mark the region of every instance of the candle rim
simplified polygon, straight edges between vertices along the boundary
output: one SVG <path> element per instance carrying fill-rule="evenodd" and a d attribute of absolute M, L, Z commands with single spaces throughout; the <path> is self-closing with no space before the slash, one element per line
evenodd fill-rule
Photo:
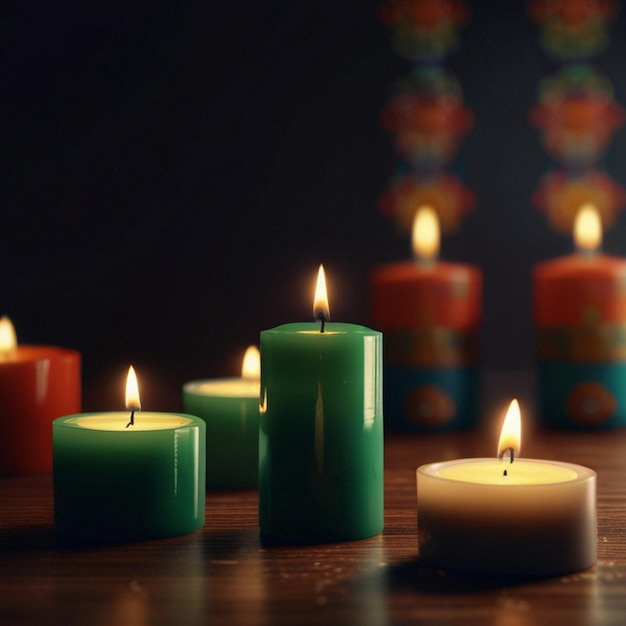
<path fill-rule="evenodd" d="M 80 354 L 76 349 L 59 346 L 44 344 L 18 344 L 12 352 L 10 357 L 4 360 L 0 360 L 0 364 L 25 364 L 55 359 L 60 359 L 77 356 Z"/>
<path fill-rule="evenodd" d="M 610 276 L 621 279 L 626 275 L 626 263 L 624 263 L 624 258 L 616 254 L 611 254 L 599 251 L 591 255 L 586 255 L 576 252 L 541 260 L 534 264 L 532 270 L 534 275 L 540 274 L 541 275 L 555 271 L 559 271 L 559 277 L 564 270 L 575 275 L 582 270 L 586 270 L 590 272 L 600 270 L 609 271 Z"/>
<path fill-rule="evenodd" d="M 446 260 L 438 260 L 435 266 L 439 272 L 434 273 L 431 268 L 426 268 L 413 258 L 409 260 L 393 261 L 375 266 L 372 271 L 373 278 L 381 278 L 393 281 L 405 281 L 407 277 L 412 278 L 418 274 L 422 277 L 426 276 L 439 279 L 442 271 L 456 282 L 466 282 L 471 279 L 477 279 L 482 277 L 482 269 L 477 265 L 472 263 L 468 263 Z"/>
<path fill-rule="evenodd" d="M 430 463 L 419 466 L 416 471 L 416 475 L 422 475 L 462 485 L 467 485 L 514 489 L 545 487 L 550 487 L 581 482 L 596 478 L 596 470 L 577 464 L 545 459 L 523 458 L 516 458 L 512 466 L 516 463 L 545 464 L 552 465 L 571 470 L 577 475 L 570 479 L 536 483 L 518 484 L 503 482 L 484 483 L 445 476 L 436 473 L 438 468 L 453 464 L 465 464 L 477 462 L 491 462 L 505 469 L 510 465 L 495 457 L 478 457 L 474 458 L 464 458 Z"/>
<path fill-rule="evenodd" d="M 315 322 L 301 321 L 303 322 L 290 322 L 262 331 L 262 333 L 285 333 L 289 332 L 303 336 L 343 336 L 351 334 L 354 335 L 369 335 L 378 333 L 379 331 L 363 325 L 346 322 L 327 322 L 324 334 L 320 332 L 319 323 Z"/>
<path fill-rule="evenodd" d="M 223 378 L 205 379 L 200 379 L 189 381 L 182 386 L 184 392 L 202 397 L 231 398 L 260 398 L 260 379 L 253 379 L 241 377 L 221 377 Z M 205 392 L 200 388 L 206 385 L 214 385 L 212 384 L 234 386 L 242 384 L 249 388 L 249 393 L 239 391 L 236 395 L 232 395 L 225 392 L 213 391 L 209 390 Z M 256 388 L 256 394 L 252 388 Z"/>
<path fill-rule="evenodd" d="M 168 418 L 179 418 L 182 422 L 178 424 L 148 429 L 136 428 L 126 428 L 125 426 L 128 421 L 128 411 L 119 410 L 121 411 L 111 411 L 80 413 L 60 417 L 53 420 L 53 425 L 59 427 L 66 427 L 85 432 L 89 431 L 94 432 L 121 433 L 131 434 L 168 431 L 172 431 L 197 426 L 204 423 L 199 417 L 190 414 L 167 412 L 156 412 L 150 411 L 138 413 L 138 417 L 135 418 L 138 425 L 142 419 L 158 420 Z M 85 427 L 78 422 L 92 417 L 103 421 L 103 418 L 110 417 L 123 422 L 124 429 L 116 429 Z"/>

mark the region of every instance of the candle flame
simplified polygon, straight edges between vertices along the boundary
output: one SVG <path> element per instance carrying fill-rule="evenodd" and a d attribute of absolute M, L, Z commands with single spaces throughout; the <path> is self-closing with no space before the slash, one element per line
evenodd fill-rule
<path fill-rule="evenodd" d="M 330 315 L 328 299 L 325 276 L 323 265 L 319 265 L 313 310 L 315 320 L 329 321 Z"/>
<path fill-rule="evenodd" d="M 252 345 L 247 348 L 242 361 L 242 378 L 254 380 L 260 378 L 260 353 L 257 347 Z"/>
<path fill-rule="evenodd" d="M 595 206 L 590 203 L 586 203 L 580 207 L 577 213 L 574 225 L 574 239 L 576 247 L 579 251 L 590 253 L 597 250 L 601 244 L 602 238 L 602 225 L 599 214 Z"/>
<path fill-rule="evenodd" d="M 141 409 L 140 396 L 139 397 L 138 383 L 135 371 L 131 364 L 128 371 L 126 386 L 126 401 L 125 405 L 128 410 L 135 411 Z"/>
<path fill-rule="evenodd" d="M 439 253 L 440 243 L 440 230 L 438 217 L 436 211 L 430 206 L 424 205 L 419 207 L 414 217 L 412 233 L 412 246 L 415 257 L 419 260 L 428 262 L 436 260 Z"/>
<path fill-rule="evenodd" d="M 511 401 L 502 426 L 498 447 L 497 458 L 502 458 L 508 452 L 511 459 L 518 455 L 521 447 L 521 417 L 519 404 L 517 398 Z"/>
<path fill-rule="evenodd" d="M 0 359 L 10 356 L 17 349 L 17 340 L 14 327 L 10 319 L 6 316 L 2 316 L 0 319 Z"/>

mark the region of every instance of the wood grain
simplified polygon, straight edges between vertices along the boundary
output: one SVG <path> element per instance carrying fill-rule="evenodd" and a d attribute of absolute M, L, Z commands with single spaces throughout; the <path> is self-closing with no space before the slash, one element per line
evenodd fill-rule
<path fill-rule="evenodd" d="M 501 624 L 515 626 L 546 624 L 588 625 L 623 624 L 626 613 L 626 430 L 596 433 L 533 432 L 525 444 L 524 456 L 576 462 L 598 470 L 599 561 L 588 570 L 550 579 L 489 578 L 435 570 L 420 564 L 417 552 L 415 468 L 422 463 L 468 456 L 489 455 L 493 444 L 482 431 L 429 435 L 386 436 L 385 532 L 365 541 L 316 546 L 267 547 L 260 544 L 257 526 L 257 492 L 207 492 L 205 528 L 191 535 L 165 540 L 115 546 L 63 547 L 56 542 L 53 524 L 51 476 L 0 478 L 0 623 L 4 625 L 77 625 L 220 624 L 245 625 L 342 624 L 376 625 L 399 624 Z"/>

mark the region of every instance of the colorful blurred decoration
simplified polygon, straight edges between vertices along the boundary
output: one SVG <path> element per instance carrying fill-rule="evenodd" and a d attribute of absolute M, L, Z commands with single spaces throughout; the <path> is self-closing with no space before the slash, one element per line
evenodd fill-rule
<path fill-rule="evenodd" d="M 454 232 L 460 227 L 461 217 L 475 207 L 475 193 L 451 174 L 444 173 L 437 176 L 429 177 L 418 177 L 412 174 L 397 177 L 392 183 L 390 189 L 380 199 L 380 208 L 384 216 L 394 217 L 398 225 L 403 232 L 410 232 L 417 208 L 424 205 L 431 207 L 437 212 L 442 232 Z"/>
<path fill-rule="evenodd" d="M 447 394 L 437 385 L 424 385 L 416 388 L 409 394 L 405 400 L 405 413 L 410 422 L 414 422 L 423 428 L 426 424 L 429 428 L 437 429 L 443 428 L 454 419 L 456 412 L 456 404 L 454 398 Z"/>
<path fill-rule="evenodd" d="M 608 23 L 617 13 L 619 6 L 611 0 L 531 0 L 528 4 L 529 15 L 540 24 L 543 49 L 562 65 L 558 70 L 540 83 L 537 105 L 530 111 L 531 122 L 542 132 L 542 142 L 546 152 L 557 162 L 557 170 L 546 175 L 534 197 L 535 204 L 545 213 L 552 227 L 571 237 L 574 216 L 582 204 L 590 202 L 598 208 L 605 231 L 613 225 L 617 211 L 625 205 L 626 192 L 606 174 L 598 170 L 598 164 L 609 148 L 614 131 L 623 124 L 625 118 L 624 109 L 614 101 L 612 83 L 591 65 L 589 58 L 601 52 L 609 43 Z"/>
<path fill-rule="evenodd" d="M 539 104 L 531 110 L 531 120 L 543 133 L 544 147 L 553 158 L 570 168 L 587 167 L 598 161 L 608 147 L 613 133 L 624 121 L 624 110 L 614 102 L 612 85 L 609 80 L 597 73 L 587 64 L 582 65 L 576 64 L 564 68 L 554 76 L 542 81 L 539 92 Z"/>
<path fill-rule="evenodd" d="M 478 331 L 481 319 L 482 275 L 478 269 L 465 264 L 443 262 L 438 259 L 439 235 L 458 231 L 464 216 L 477 204 L 474 193 L 451 171 L 461 143 L 474 124 L 474 114 L 464 104 L 461 84 L 444 65 L 446 56 L 459 44 L 458 31 L 470 15 L 462 0 L 387 0 L 381 8 L 381 18 L 394 29 L 392 39 L 394 49 L 413 64 L 408 74 L 396 82 L 381 118 L 381 125 L 391 136 L 400 163 L 388 189 L 379 200 L 380 213 L 393 220 L 401 234 L 413 233 L 414 258 L 406 262 L 387 264 L 373 269 L 371 281 L 372 324 L 385 333 L 384 390 L 386 425 L 390 430 L 433 431 L 465 428 L 475 424 L 478 413 Z M 427 226 L 415 217 L 430 215 Z"/>
<path fill-rule="evenodd" d="M 608 46 L 609 38 L 607 31 L 607 23 L 618 13 L 619 5 L 613 0 L 531 0 L 528 4 L 528 11 L 531 18 L 539 23 L 541 31 L 541 43 L 546 53 L 561 60 L 570 60 L 583 59 L 599 53 Z"/>
<path fill-rule="evenodd" d="M 380 14 L 383 21 L 394 28 L 393 47 L 400 56 L 416 63 L 439 61 L 453 50 L 458 42 L 457 35 L 458 27 L 467 21 L 469 13 L 463 0 L 388 0 L 381 8 Z"/>
<path fill-rule="evenodd" d="M 394 134 L 395 150 L 418 171 L 429 171 L 438 169 L 449 163 L 455 156 L 461 139 L 473 126 L 473 113 L 462 104 L 460 88 L 454 79 L 444 76 L 443 71 L 429 68 L 427 72 L 416 70 L 415 79 L 401 83 L 382 116 L 381 121 L 384 129 Z"/>
<path fill-rule="evenodd" d="M 396 177 L 391 181 L 391 189 L 380 198 L 380 209 L 384 215 L 394 219 L 401 233 L 410 233 L 417 208 L 426 203 L 437 212 L 442 232 L 446 234 L 458 230 L 462 218 L 475 204 L 474 194 L 445 169 L 454 161 L 463 138 L 473 126 L 475 115 L 464 105 L 461 86 L 456 78 L 446 70 L 443 64 L 445 58 L 458 44 L 458 29 L 468 20 L 469 12 L 465 3 L 460 0 L 387 0 L 380 12 L 383 21 L 393 27 L 392 43 L 399 55 L 415 64 L 410 75 L 396 82 L 387 107 L 381 115 L 381 126 L 393 135 L 394 147 L 401 160 Z"/>
<path fill-rule="evenodd" d="M 571 236 L 573 229 L 575 218 L 581 206 L 588 203 L 594 204 L 599 213 L 604 230 L 608 229 L 614 224 L 618 209 L 626 204 L 626 193 L 622 187 L 616 183 L 607 175 L 595 169 L 588 169 L 583 174 L 576 176 L 569 176 L 563 171 L 556 171 L 547 174 L 533 196 L 534 203 L 541 211 L 545 213 L 551 225 L 558 231 L 566 235 Z"/>
<path fill-rule="evenodd" d="M 540 84 L 537 104 L 530 112 L 531 122 L 540 130 L 543 147 L 557 165 L 545 174 L 533 196 L 534 203 L 543 212 L 554 229 L 570 238 L 574 235 L 577 252 L 535 265 L 533 280 L 533 316 L 536 329 L 539 415 L 545 426 L 573 429 L 594 429 L 622 427 L 626 424 L 626 260 L 600 253 L 602 233 L 611 227 L 626 200 L 626 191 L 603 170 L 602 160 L 609 149 L 614 132 L 624 121 L 624 109 L 614 100 L 612 83 L 592 65 L 591 59 L 609 45 L 608 24 L 619 8 L 613 0 L 531 0 L 527 5 L 530 17 L 539 23 L 543 49 L 560 67 Z M 584 212 L 602 223 L 595 238 L 593 226 L 581 227 L 577 217 Z"/>
<path fill-rule="evenodd" d="M 600 383 L 583 381 L 578 384 L 568 396 L 566 400 L 566 409 L 568 414 L 574 422 L 584 427 L 599 427 L 606 423 L 615 413 L 617 409 L 617 403 L 616 399 L 605 386 Z"/>

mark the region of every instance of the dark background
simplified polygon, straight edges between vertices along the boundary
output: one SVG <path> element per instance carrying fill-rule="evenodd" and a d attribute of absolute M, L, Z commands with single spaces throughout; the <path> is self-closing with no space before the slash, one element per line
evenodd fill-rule
<path fill-rule="evenodd" d="M 394 81 L 411 70 L 390 48 L 390 30 L 378 20 L 379 1 L 340 2 L 80 1 L 16 2 L 2 8 L 0 231 L 0 313 L 12 317 L 21 343 L 47 343 L 77 348 L 83 356 L 85 410 L 120 409 L 127 364 L 136 365 L 145 409 L 178 410 L 181 385 L 189 379 L 237 374 L 245 345 L 258 342 L 259 331 L 285 322 L 310 319 L 313 287 L 318 264 L 325 263 L 333 319 L 368 324 L 368 275 L 374 264 L 409 258 L 410 241 L 377 211 L 378 198 L 387 188 L 397 163 L 390 137 L 379 128 L 379 117 Z M 555 233 L 530 201 L 542 175 L 553 166 L 528 118 L 540 79 L 555 69 L 538 45 L 538 27 L 525 16 L 525 2 L 487 0 L 471 2 L 471 20 L 461 33 L 462 46 L 446 63 L 463 85 L 466 103 L 477 119 L 454 164 L 454 171 L 477 195 L 477 209 L 464 219 L 462 231 L 443 240 L 442 258 L 478 264 L 485 273 L 485 295 L 482 362 L 487 370 L 532 367 L 531 268 L 535 262 L 571 251 L 571 240 Z M 616 101 L 626 104 L 624 11 L 611 27 L 611 46 L 594 64 L 614 82 Z M 620 128 L 601 167 L 626 186 L 626 130 Z M 623 215 L 605 238 L 604 250 L 616 254 L 626 254 L 626 224 Z"/>

